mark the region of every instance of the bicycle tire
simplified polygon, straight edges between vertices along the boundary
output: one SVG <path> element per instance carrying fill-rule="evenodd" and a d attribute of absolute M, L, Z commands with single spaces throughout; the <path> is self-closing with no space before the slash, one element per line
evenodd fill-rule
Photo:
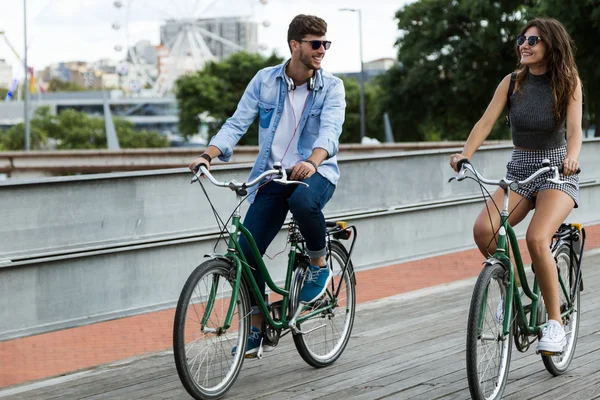
<path fill-rule="evenodd" d="M 223 324 L 229 304 L 226 297 L 231 295 L 235 273 L 235 268 L 225 260 L 213 259 L 200 264 L 190 275 L 182 289 L 176 309 L 173 331 L 173 344 L 175 363 L 180 380 L 188 393 L 196 399 L 217 399 L 223 396 L 233 385 L 242 367 L 246 350 L 250 325 L 250 301 L 248 289 L 243 278 L 240 284 L 235 314 L 228 332 L 220 332 L 217 328 Z M 198 308 L 206 308 L 209 297 L 214 300 L 209 319 L 203 327 L 201 320 L 205 312 Z M 210 376 L 210 364 L 213 360 L 221 369 L 215 369 Z M 215 360 L 223 354 L 225 363 L 228 369 L 223 369 L 223 360 Z M 234 345 L 243 350 L 233 354 L 232 349 Z M 205 344 L 208 350 L 192 351 Z M 214 352 L 207 346 L 220 345 Z M 207 361 L 206 372 L 202 370 L 204 361 Z M 219 291 L 219 284 L 223 282 L 224 290 Z M 194 372 L 194 367 L 198 359 L 198 368 Z M 223 373 L 223 377 L 219 378 L 216 373 Z M 187 331 L 188 326 L 195 328 Z M 201 376 L 205 379 L 199 382 Z M 194 296 L 198 303 L 194 303 Z"/>
<path fill-rule="evenodd" d="M 502 321 L 506 313 L 504 309 L 502 315 L 502 320 L 496 315 L 498 302 L 504 302 L 508 288 L 505 280 L 507 272 L 505 266 L 499 262 L 487 263 L 481 272 L 475 285 L 471 301 L 467 327 L 466 358 L 467 373 L 470 393 L 473 399 L 482 400 L 493 400 L 501 398 L 507 381 L 511 357 L 514 322 L 510 326 L 510 332 L 504 337 Z M 497 350 L 497 362 L 488 370 L 481 371 L 480 368 L 489 367 L 493 360 L 486 362 L 480 360 L 487 355 L 489 351 L 480 351 L 479 343 L 484 344 L 492 341 L 492 348 Z M 489 287 L 492 282 L 496 282 L 498 286 L 498 294 L 489 294 Z M 486 310 L 491 316 L 491 324 L 486 322 Z M 478 328 L 480 319 L 482 323 L 482 329 Z M 488 379 L 487 371 L 492 372 Z"/>
<path fill-rule="evenodd" d="M 340 290 L 337 297 L 333 299 L 328 294 L 324 295 L 325 299 L 329 301 L 335 301 L 338 305 L 332 310 L 326 311 L 297 325 L 300 330 L 308 331 L 325 322 L 330 321 L 330 325 L 324 328 L 319 328 L 307 334 L 298 333 L 292 334 L 298 352 L 305 362 L 316 368 L 320 368 L 328 366 L 335 362 L 342 354 L 350 338 L 354 320 L 356 306 L 354 269 L 351 260 L 348 260 L 348 253 L 343 245 L 337 241 L 331 241 L 328 251 L 328 258 L 334 276 L 329 286 L 329 292 L 333 292 L 332 288 L 337 289 L 338 285 L 343 282 L 343 286 Z M 293 307 L 303 306 L 296 300 L 304 280 L 304 276 L 296 275 L 293 284 L 292 292 L 296 297 Z M 334 337 L 337 331 L 339 336 L 333 345 L 329 346 L 325 343 L 329 329 Z M 310 312 L 323 304 L 318 301 L 311 306 L 303 305 L 306 309 L 302 312 Z M 343 319 L 339 317 L 344 317 L 341 332 L 331 321 Z M 343 313 L 335 313 L 338 309 L 344 307 Z M 346 271 L 342 274 L 342 269 L 347 262 Z M 297 269 L 297 274 L 303 273 Z"/>
<path fill-rule="evenodd" d="M 567 344 L 563 352 L 560 356 L 542 356 L 543 362 L 546 368 L 552 375 L 557 376 L 566 372 L 573 358 L 575 351 L 578 337 L 580 309 L 580 284 L 575 289 L 574 286 L 576 281 L 578 265 L 571 265 L 571 250 L 570 245 L 565 243 L 559 246 L 555 252 L 555 259 L 561 276 L 565 285 L 569 289 L 569 296 L 574 288 L 575 290 L 574 296 L 571 300 L 574 307 L 574 312 L 562 320 L 567 338 Z M 566 299 L 559 284 L 559 295 L 561 310 L 561 314 L 566 306 Z"/>

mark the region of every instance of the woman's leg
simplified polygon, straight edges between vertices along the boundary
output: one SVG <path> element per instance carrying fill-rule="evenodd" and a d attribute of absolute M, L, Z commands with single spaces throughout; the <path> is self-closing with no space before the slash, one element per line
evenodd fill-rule
<path fill-rule="evenodd" d="M 499 212 L 503 209 L 504 193 L 503 189 L 499 188 L 492 194 L 492 198 L 487 200 L 487 207 L 482 209 L 473 227 L 473 233 L 475 241 L 481 253 L 487 258 L 496 252 L 497 233 L 500 222 L 500 216 Z M 510 190 L 509 199 L 509 225 L 515 226 L 522 221 L 533 207 L 533 202 Z"/>
<path fill-rule="evenodd" d="M 556 265 L 550 249 L 552 236 L 570 213 L 574 206 L 574 200 L 567 194 L 557 189 L 547 189 L 539 192 L 537 196 L 536 208 L 526 235 L 527 244 L 535 269 L 536 276 L 548 313 L 548 319 L 556 321 L 561 324 L 558 290 L 558 279 Z"/>

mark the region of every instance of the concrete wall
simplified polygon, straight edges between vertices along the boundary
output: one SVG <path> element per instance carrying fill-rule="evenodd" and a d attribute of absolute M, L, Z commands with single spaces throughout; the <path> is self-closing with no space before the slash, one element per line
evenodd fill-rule
<path fill-rule="evenodd" d="M 42 179 L 34 181 L 0 181 L 0 340 L 174 306 L 182 286 L 188 275 L 215 246 L 217 227 L 211 209 L 198 184 L 189 185 L 191 174 L 181 169 Z M 452 172 L 448 165 L 448 156 L 453 150 L 432 150 L 419 152 L 380 156 L 359 156 L 341 162 L 342 176 L 335 194 L 325 210 L 327 218 L 342 218 L 358 226 L 358 238 L 353 258 L 359 270 L 473 247 L 472 224 L 482 205 L 480 188 L 472 181 L 446 183 Z M 600 140 L 584 142 L 581 158 L 582 169 L 581 208 L 574 211 L 569 219 L 587 223 L 600 222 L 600 170 L 595 170 L 600 152 Z M 479 150 L 472 162 L 486 177 L 499 178 L 503 174 L 512 148 L 501 146 Z M 226 219 L 235 202 L 235 196 L 230 190 L 215 187 L 205 180 L 204 185 L 222 218 Z M 246 179 L 250 165 L 216 166 L 213 173 L 221 180 Z M 276 281 L 283 277 L 286 260 L 285 252 L 267 263 Z M 266 252 L 272 256 L 285 249 L 285 229 Z M 522 235 L 525 227 L 523 223 L 516 230 Z"/>

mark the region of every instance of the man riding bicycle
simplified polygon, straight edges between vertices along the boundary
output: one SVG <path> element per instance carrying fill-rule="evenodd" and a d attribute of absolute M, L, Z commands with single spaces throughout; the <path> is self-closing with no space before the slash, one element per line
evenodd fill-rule
<path fill-rule="evenodd" d="M 287 39 L 292 58 L 280 65 L 262 69 L 252 79 L 242 97 L 235 112 L 212 139 L 206 151 L 188 166 L 193 171 L 203 165 L 208 169 L 212 160 L 216 157 L 225 162 L 230 158 L 234 147 L 258 115 L 259 119 L 259 154 L 249 176 L 250 181 L 278 163 L 285 169 L 292 169 L 290 179 L 306 182 L 308 187 L 297 185 L 284 186 L 271 182 L 262 185 L 248 196 L 250 204 L 244 223 L 254 238 L 262 256 L 280 230 L 290 209 L 305 240 L 310 261 L 309 273 L 300 293 L 300 302 L 311 303 L 322 296 L 332 276 L 326 261 L 326 225 L 322 210 L 332 196 L 340 175 L 336 155 L 345 115 L 345 92 L 343 83 L 340 79 L 321 69 L 321 62 L 331 44 L 326 38 L 327 23 L 319 17 L 301 14 L 295 17 L 289 26 Z M 256 299 L 252 297 L 253 314 L 247 354 L 256 354 L 262 339 L 262 316 L 256 306 Z M 263 297 L 265 290 L 265 281 L 243 236 L 240 243 L 245 256 L 252 268 Z"/>

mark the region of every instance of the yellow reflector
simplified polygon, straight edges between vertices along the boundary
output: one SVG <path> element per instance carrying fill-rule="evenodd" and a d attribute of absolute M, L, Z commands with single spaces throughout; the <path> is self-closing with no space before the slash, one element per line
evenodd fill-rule
<path fill-rule="evenodd" d="M 582 230 L 582 224 L 580 223 L 571 223 L 570 225 L 574 228 L 580 231 Z"/>
<path fill-rule="evenodd" d="M 345 221 L 336 221 L 336 225 L 341 229 L 346 229 L 348 225 Z"/>

